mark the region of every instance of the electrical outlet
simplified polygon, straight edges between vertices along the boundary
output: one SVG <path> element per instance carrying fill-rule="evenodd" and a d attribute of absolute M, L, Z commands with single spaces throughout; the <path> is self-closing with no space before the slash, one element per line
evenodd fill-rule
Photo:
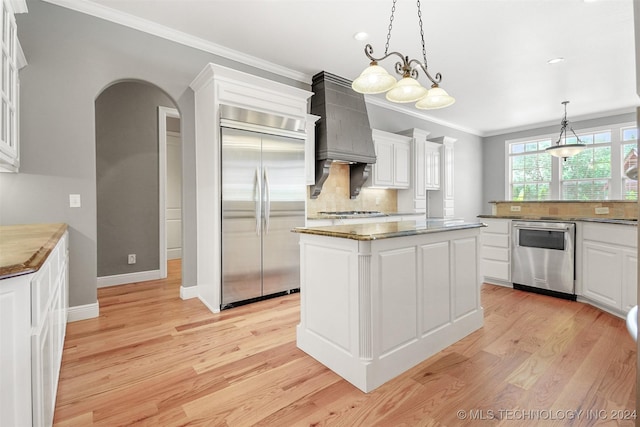
<path fill-rule="evenodd" d="M 69 206 L 72 208 L 77 208 L 81 207 L 81 198 L 80 194 L 69 194 Z"/>
<path fill-rule="evenodd" d="M 128 257 L 128 264 L 136 264 L 136 254 L 129 254 Z"/>
<path fill-rule="evenodd" d="M 595 214 L 601 215 L 604 214 L 609 214 L 609 208 L 607 207 L 596 207 L 595 210 Z"/>
<path fill-rule="evenodd" d="M 511 212 L 520 212 L 521 210 L 521 206 L 511 206 L 510 208 Z"/>

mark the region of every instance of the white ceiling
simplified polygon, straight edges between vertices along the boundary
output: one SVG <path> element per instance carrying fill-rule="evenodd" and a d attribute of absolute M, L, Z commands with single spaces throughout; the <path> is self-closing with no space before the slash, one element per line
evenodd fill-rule
<path fill-rule="evenodd" d="M 563 112 L 562 101 L 569 100 L 568 113 L 569 121 L 631 111 L 640 104 L 636 91 L 634 37 L 632 0 L 422 0 L 422 12 L 429 69 L 432 75 L 439 71 L 443 77 L 441 86 L 458 100 L 447 109 L 418 112 L 411 104 L 402 106 L 428 119 L 484 136 L 545 124 L 560 123 Z M 96 0 L 81 2 L 74 0 L 48 0 L 48 1 L 201 47 L 308 83 L 315 73 L 324 70 L 352 80 L 369 64 L 362 50 L 367 42 L 356 41 L 352 36 L 359 31 L 368 31 L 375 56 L 383 55 L 392 0 Z M 421 51 L 416 4 L 411 0 L 398 0 L 389 50 L 420 59 Z M 391 58 L 379 63 L 392 72 L 394 62 Z M 566 61 L 553 65 L 546 64 L 553 57 L 564 57 Z M 385 101 L 383 95 L 375 95 L 376 103 Z M 428 85 L 427 79 L 420 76 L 421 84 Z"/>

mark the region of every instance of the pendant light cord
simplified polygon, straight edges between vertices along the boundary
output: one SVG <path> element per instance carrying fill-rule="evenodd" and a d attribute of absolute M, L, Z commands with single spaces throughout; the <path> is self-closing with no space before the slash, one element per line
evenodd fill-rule
<path fill-rule="evenodd" d="M 391 14 L 389 22 L 388 31 L 385 47 L 385 51 L 384 56 L 387 56 L 388 54 L 389 47 L 392 29 L 394 17 L 395 10 L 396 6 L 396 1 L 398 0 L 393 0 L 393 6 L 392 4 Z"/>
<path fill-rule="evenodd" d="M 417 4 L 419 23 L 420 33 L 422 45 L 423 63 L 424 67 L 427 68 L 426 50 L 424 36 L 422 17 L 421 10 L 420 0 L 417 0 Z"/>

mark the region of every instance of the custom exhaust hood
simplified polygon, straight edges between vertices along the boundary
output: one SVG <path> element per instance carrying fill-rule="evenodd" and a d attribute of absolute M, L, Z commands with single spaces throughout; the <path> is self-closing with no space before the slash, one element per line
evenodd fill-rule
<path fill-rule="evenodd" d="M 376 162 L 376 156 L 364 96 L 354 91 L 351 87 L 351 81 L 324 71 L 313 76 L 312 84 L 311 113 L 320 117 L 316 125 L 316 175 L 315 184 L 311 189 L 311 198 L 317 198 L 321 191 L 324 183 L 328 177 L 331 163 L 337 161 L 349 164 L 350 174 L 350 198 L 354 199 L 359 195 L 361 187 L 368 178 L 371 170 L 371 165 Z"/>

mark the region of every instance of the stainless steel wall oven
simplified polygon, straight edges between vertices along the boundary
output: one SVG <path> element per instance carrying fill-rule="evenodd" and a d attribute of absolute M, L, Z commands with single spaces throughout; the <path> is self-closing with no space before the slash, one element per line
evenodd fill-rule
<path fill-rule="evenodd" d="M 561 222 L 531 221 L 512 221 L 512 253 L 511 276 L 514 288 L 536 292 L 563 298 L 575 300 L 575 223 Z"/>

